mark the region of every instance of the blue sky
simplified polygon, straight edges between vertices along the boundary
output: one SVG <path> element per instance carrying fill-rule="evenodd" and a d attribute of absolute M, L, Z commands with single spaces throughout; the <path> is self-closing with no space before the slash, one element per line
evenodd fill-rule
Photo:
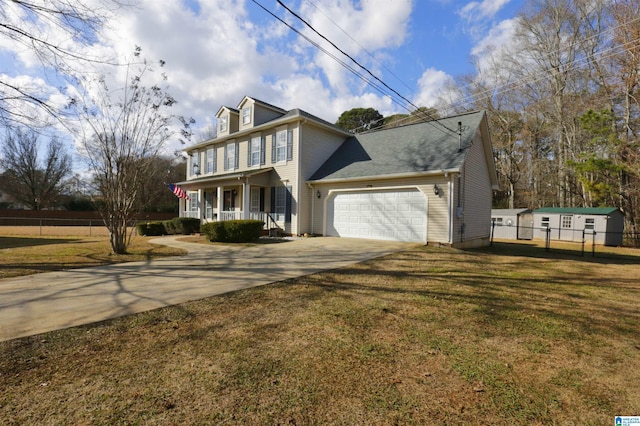
<path fill-rule="evenodd" d="M 384 115 L 407 111 L 358 79 L 265 12 L 251 0 L 136 0 L 135 7 L 119 10 L 91 51 L 122 57 L 130 55 L 135 45 L 141 46 L 145 57 L 151 60 L 164 59 L 173 95 L 178 101 L 176 113 L 195 117 L 199 129 L 214 125 L 214 116 L 221 105 L 236 106 L 243 96 L 248 95 L 287 109 L 300 108 L 333 122 L 345 110 L 355 107 L 374 107 Z M 301 15 L 323 34 L 353 56 L 395 90 L 419 106 L 440 106 L 443 87 L 453 82 L 455 77 L 474 72 L 473 57 L 479 58 L 498 44 L 508 42 L 513 21 L 525 0 L 484 0 L 472 1 L 436 0 L 282 0 L 285 4 Z M 59 81 L 41 80 L 42 70 L 32 56 L 7 40 L 0 40 L 0 74 L 5 78 L 25 80 L 41 86 L 54 99 L 63 99 L 57 88 Z M 318 38 L 273 0 L 255 0 L 319 42 Z M 124 77 L 116 72 L 110 77 L 117 82 Z"/>

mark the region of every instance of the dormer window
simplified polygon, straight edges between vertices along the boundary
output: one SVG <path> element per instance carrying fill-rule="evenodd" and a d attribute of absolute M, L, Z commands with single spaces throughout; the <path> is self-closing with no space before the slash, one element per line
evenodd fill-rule
<path fill-rule="evenodd" d="M 245 125 L 251 123 L 251 106 L 249 106 L 242 109 L 242 124 Z"/>
<path fill-rule="evenodd" d="M 222 132 L 226 132 L 228 129 L 228 116 L 224 115 L 226 116 L 221 116 L 219 119 L 219 131 Z"/>

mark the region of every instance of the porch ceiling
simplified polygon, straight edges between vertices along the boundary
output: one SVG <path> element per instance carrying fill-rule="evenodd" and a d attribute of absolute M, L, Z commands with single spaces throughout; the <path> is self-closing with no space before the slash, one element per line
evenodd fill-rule
<path fill-rule="evenodd" d="M 259 169 L 240 172 L 233 172 L 221 175 L 211 176 L 193 179 L 177 183 L 179 185 L 185 189 L 189 190 L 201 188 L 204 185 L 214 183 L 218 184 L 230 181 L 234 181 L 236 184 L 241 179 L 273 171 L 273 167 Z"/>

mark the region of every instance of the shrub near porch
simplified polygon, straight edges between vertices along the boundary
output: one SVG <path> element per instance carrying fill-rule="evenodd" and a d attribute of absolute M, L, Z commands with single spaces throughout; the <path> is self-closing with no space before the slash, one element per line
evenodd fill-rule
<path fill-rule="evenodd" d="M 264 222 L 256 220 L 233 220 L 231 221 L 224 221 L 207 223 L 201 226 L 202 231 L 211 242 L 230 242 L 239 243 L 256 241 L 260 238 L 264 226 Z"/>

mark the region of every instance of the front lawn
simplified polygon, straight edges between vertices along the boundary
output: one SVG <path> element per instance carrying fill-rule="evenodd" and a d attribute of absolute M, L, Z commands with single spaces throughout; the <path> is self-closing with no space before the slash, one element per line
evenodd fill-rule
<path fill-rule="evenodd" d="M 640 252 L 612 249 L 596 258 L 575 256 L 573 252 L 557 249 L 549 253 L 537 246 L 498 243 L 491 247 L 473 252 L 423 246 L 345 268 L 96 324 L 0 343 L 0 418 L 7 424 L 502 424 L 613 424 L 615 415 L 640 415 Z"/>

